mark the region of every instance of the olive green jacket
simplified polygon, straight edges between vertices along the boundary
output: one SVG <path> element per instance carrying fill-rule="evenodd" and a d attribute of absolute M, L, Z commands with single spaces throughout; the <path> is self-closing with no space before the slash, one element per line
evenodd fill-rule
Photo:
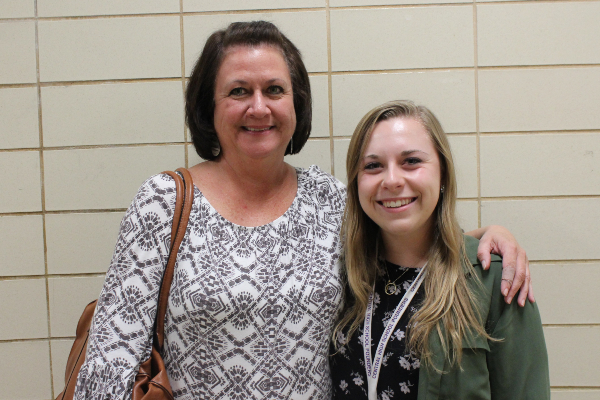
<path fill-rule="evenodd" d="M 429 344 L 433 354 L 433 364 L 445 374 L 437 373 L 433 368 L 422 365 L 419 373 L 418 400 L 473 400 L 477 399 L 510 400 L 519 400 L 523 399 L 542 400 L 550 399 L 550 391 L 548 359 L 539 311 L 536 304 L 526 301 L 525 307 L 518 307 L 515 297 L 511 305 L 506 304 L 500 292 L 502 267 L 500 257 L 492 256 L 491 268 L 485 272 L 477 258 L 478 240 L 465 235 L 467 255 L 483 285 L 477 285 L 473 277 L 469 278 L 469 283 L 477 298 L 488 335 L 496 339 L 504 339 L 499 342 L 493 342 L 479 336 L 466 337 L 463 341 L 463 352 L 460 367 L 449 367 L 449 363 L 444 355 L 439 337 L 436 333 L 431 335 Z"/>

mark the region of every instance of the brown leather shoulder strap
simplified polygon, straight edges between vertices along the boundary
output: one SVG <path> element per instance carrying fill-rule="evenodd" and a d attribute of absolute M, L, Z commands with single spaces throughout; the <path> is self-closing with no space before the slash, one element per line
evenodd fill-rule
<path fill-rule="evenodd" d="M 172 226 L 170 251 L 161 286 L 158 302 L 155 329 L 155 337 L 157 349 L 161 352 L 164 342 L 164 323 L 168 301 L 169 292 L 173 279 L 175 266 L 177 255 L 180 245 L 184 238 L 193 202 L 194 192 L 193 180 L 188 170 L 184 168 L 180 168 L 176 170 L 179 174 L 169 171 L 162 172 L 169 175 L 175 180 L 177 196 Z"/>

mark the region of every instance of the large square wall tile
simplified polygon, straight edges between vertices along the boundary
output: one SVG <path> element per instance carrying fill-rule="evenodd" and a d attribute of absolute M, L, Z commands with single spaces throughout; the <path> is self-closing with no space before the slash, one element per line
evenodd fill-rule
<path fill-rule="evenodd" d="M 152 175 L 167 170 L 173 170 L 184 164 L 184 145 L 165 146 L 120 147 L 101 149 L 55 150 L 44 152 L 45 166 L 45 190 L 47 210 L 111 209 L 128 207 L 141 184 Z"/>
<path fill-rule="evenodd" d="M 313 165 L 317 165 L 324 171 L 331 174 L 331 162 L 330 139 L 314 139 L 307 142 L 300 153 L 290 156 L 289 155 L 284 158 L 286 162 L 296 167 L 307 168 Z"/>
<path fill-rule="evenodd" d="M 348 149 L 349 149 L 350 139 L 341 139 L 334 139 L 334 167 L 335 177 L 339 180 L 346 184 L 347 184 L 347 178 L 346 161 Z"/>
<path fill-rule="evenodd" d="M 33 83 L 37 82 L 35 43 L 35 23 L 32 21 L 11 21 L 9 22 L 0 22 L 0 59 L 9 61 L 0 63 L 0 84 Z"/>
<path fill-rule="evenodd" d="M 230 14 L 223 14 L 184 16 L 184 40 L 186 76 L 189 76 L 208 38 L 214 31 L 226 28 L 230 23 L 260 20 L 264 20 L 274 23 L 301 51 L 308 72 L 317 72 L 328 71 L 327 56 L 327 37 L 326 14 L 324 10 L 322 11 L 286 12 L 268 13 Z"/>
<path fill-rule="evenodd" d="M 53 274 L 104 273 L 109 267 L 117 238 L 123 213 L 96 213 L 52 214 L 46 215 L 47 253 L 48 273 Z"/>
<path fill-rule="evenodd" d="M 517 4 L 481 5 L 477 6 L 477 38 L 479 66 L 520 65 L 589 64 L 600 63 L 600 25 L 597 20 L 600 13 L 600 2 L 534 2 Z"/>
<path fill-rule="evenodd" d="M 329 6 L 332 7 L 359 6 L 377 6 L 400 5 L 405 5 L 432 4 L 455 3 L 467 3 L 467 0 L 329 0 Z"/>
<path fill-rule="evenodd" d="M 474 65 L 473 16 L 473 6 L 456 6 L 452 7 L 424 7 L 350 10 L 331 10 L 331 48 L 332 70 L 337 71 L 347 71 L 422 68 L 465 67 Z"/>
<path fill-rule="evenodd" d="M 476 132 L 475 93 L 475 80 L 473 71 L 442 71 L 440 72 L 416 72 L 381 74 L 336 75 L 332 76 L 332 101 L 334 136 L 351 136 L 357 124 L 365 113 L 373 108 L 385 102 L 392 100 L 412 100 L 431 109 L 440 121 L 446 132 L 453 133 Z"/>
<path fill-rule="evenodd" d="M 67 361 L 74 339 L 56 339 L 50 341 L 52 364 L 52 378 L 55 394 L 59 393 L 64 389 L 65 383 L 65 376 Z"/>
<path fill-rule="evenodd" d="M 39 129 L 37 89 L 32 87 L 30 88 L 10 88 L 0 89 L 0 128 L 0 148 L 8 149 L 11 148 L 29 148 L 39 146 Z"/>
<path fill-rule="evenodd" d="M 85 19 L 50 21 L 39 21 L 40 79 L 45 82 L 56 81 L 96 80 L 146 78 L 181 77 L 181 44 L 179 15 L 174 16 Z"/>
<path fill-rule="evenodd" d="M 527 249 L 527 254 L 530 260 L 559 260 L 600 259 L 600 231 L 597 226 L 600 219 L 600 199 L 590 198 L 570 198 L 562 199 L 482 201 L 481 210 L 481 222 L 482 226 L 497 224 L 507 227 L 515 236 L 523 248 Z"/>
<path fill-rule="evenodd" d="M 563 134 L 509 135 L 489 136 L 481 135 L 481 174 L 482 196 L 491 197 L 514 196 L 596 195 L 600 193 L 600 167 L 595 154 L 600 154 L 600 133 L 571 133 Z"/>
<path fill-rule="evenodd" d="M 574 264 L 562 263 L 560 264 L 536 264 L 530 266 L 536 299 L 542 316 L 542 323 L 547 324 L 600 324 L 600 308 L 596 306 L 600 303 L 600 292 L 597 287 L 600 277 L 600 263 L 580 263 Z"/>
<path fill-rule="evenodd" d="M 574 388 L 572 389 L 559 389 L 551 390 L 551 396 L 552 400 L 597 400 L 600 396 L 600 389 L 587 389 L 589 388 L 579 389 Z"/>
<path fill-rule="evenodd" d="M 49 344 L 47 340 L 45 341 L 34 341 L 6 343 L 0 343 L 0 360 L 5 361 L 0 364 L 0 386 L 2 390 L 0 393 L 0 400 L 31 399 L 51 399 L 50 367 L 50 359 Z"/>
<path fill-rule="evenodd" d="M 325 76 L 311 76 L 310 79 L 311 91 L 313 103 L 312 110 L 312 126 L 311 137 L 329 137 L 329 99 L 328 78 Z"/>
<path fill-rule="evenodd" d="M 182 86 L 181 81 L 152 82 L 88 85 L 54 86 L 42 88 L 42 99 L 44 146 L 65 146 L 177 142 L 184 142 L 184 112 Z"/>
<path fill-rule="evenodd" d="M 36 215 L 27 215 L 25 216 L 6 216 L 0 217 L 0 256 L 0 276 L 44 275 L 45 271 L 44 251 L 43 226 L 42 216 Z"/>
<path fill-rule="evenodd" d="M 499 132 L 553 130 L 600 129 L 600 114 L 596 108 L 600 102 L 600 67 L 592 67 L 537 69 L 480 70 L 478 74 L 480 131 L 485 132 Z"/>
<path fill-rule="evenodd" d="M 458 221 L 462 229 L 466 232 L 473 230 L 478 228 L 478 210 L 479 206 L 477 201 L 473 200 L 458 200 L 456 204 L 456 210 Z"/>
<path fill-rule="evenodd" d="M 0 208 L 0 212 L 20 212 L 41 211 L 40 165 L 40 156 L 38 151 L 21 151 L 17 152 L 0 152 L 0 171 L 11 172 L 0 175 Z"/>
<path fill-rule="evenodd" d="M 478 196 L 478 182 L 477 159 L 477 138 L 473 135 L 467 136 L 449 136 L 449 141 L 451 146 L 456 176 L 458 184 L 458 198 L 472 198 Z"/>
<path fill-rule="evenodd" d="M 552 386 L 559 386 L 574 387 L 578 386 L 593 387 L 600 381 L 600 326 L 583 326 L 581 327 L 544 327 L 544 333 L 548 350 L 550 369 L 550 381 Z"/>
<path fill-rule="evenodd" d="M 48 320 L 46 294 L 46 284 L 45 279 L 20 279 L 12 280 L 0 281 L 0 304 L 2 304 L 2 308 L 0 308 L 0 340 L 27 339 L 46 338 L 48 335 Z"/>
<path fill-rule="evenodd" d="M 288 0 L 284 1 L 278 0 L 246 0 L 242 1 L 236 0 L 183 0 L 183 9 L 185 12 L 196 11 L 194 12 L 213 11 L 240 10 L 257 10 L 280 9 L 302 8 L 321 7 L 326 7 L 326 0 Z"/>
<path fill-rule="evenodd" d="M 34 1 L 28 0 L 0 0 L 0 18 L 33 18 L 35 15 L 34 5 Z"/>
<path fill-rule="evenodd" d="M 119 0 L 94 0 L 90 1 L 72 0 L 37 0 L 38 14 L 41 17 L 82 16 L 109 15 L 134 14 L 169 13 L 179 13 L 180 9 L 179 4 L 179 0 L 129 0 L 125 1 Z"/>
<path fill-rule="evenodd" d="M 86 305 L 98 298 L 100 294 L 104 280 L 104 276 L 98 277 L 51 278 L 48 280 L 50 316 L 50 327 L 52 337 L 62 337 L 75 336 L 77 324 Z"/>

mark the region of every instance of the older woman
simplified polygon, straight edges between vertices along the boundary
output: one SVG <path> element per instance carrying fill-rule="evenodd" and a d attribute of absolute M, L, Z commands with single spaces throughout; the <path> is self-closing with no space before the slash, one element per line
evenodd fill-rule
<path fill-rule="evenodd" d="M 283 155 L 299 153 L 311 131 L 311 99 L 308 75 L 297 49 L 274 25 L 262 21 L 233 24 L 209 38 L 191 76 L 187 91 L 186 114 L 195 148 L 205 162 L 190 168 L 196 188 L 187 234 L 179 250 L 174 280 L 171 288 L 165 324 L 164 358 L 175 399 L 328 399 L 331 392 L 328 361 L 328 341 L 341 299 L 342 287 L 338 272 L 339 232 L 345 200 L 345 189 L 339 181 L 314 166 L 306 170 L 286 165 Z M 75 399 L 129 398 L 139 363 L 149 357 L 159 286 L 167 255 L 175 196 L 173 180 L 165 175 L 156 175 L 143 184 L 124 217 L 117 245 L 91 328 L 86 360 L 79 374 Z M 511 236 L 499 242 L 516 249 Z"/>

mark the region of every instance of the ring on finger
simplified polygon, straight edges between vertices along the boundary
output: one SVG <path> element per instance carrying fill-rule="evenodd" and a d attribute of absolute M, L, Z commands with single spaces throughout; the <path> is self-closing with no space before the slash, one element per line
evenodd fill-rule
<path fill-rule="evenodd" d="M 502 279 L 500 280 L 502 281 L 504 281 L 508 282 L 509 286 L 510 284 L 511 286 L 513 281 L 509 279 L 504 278 Z"/>

